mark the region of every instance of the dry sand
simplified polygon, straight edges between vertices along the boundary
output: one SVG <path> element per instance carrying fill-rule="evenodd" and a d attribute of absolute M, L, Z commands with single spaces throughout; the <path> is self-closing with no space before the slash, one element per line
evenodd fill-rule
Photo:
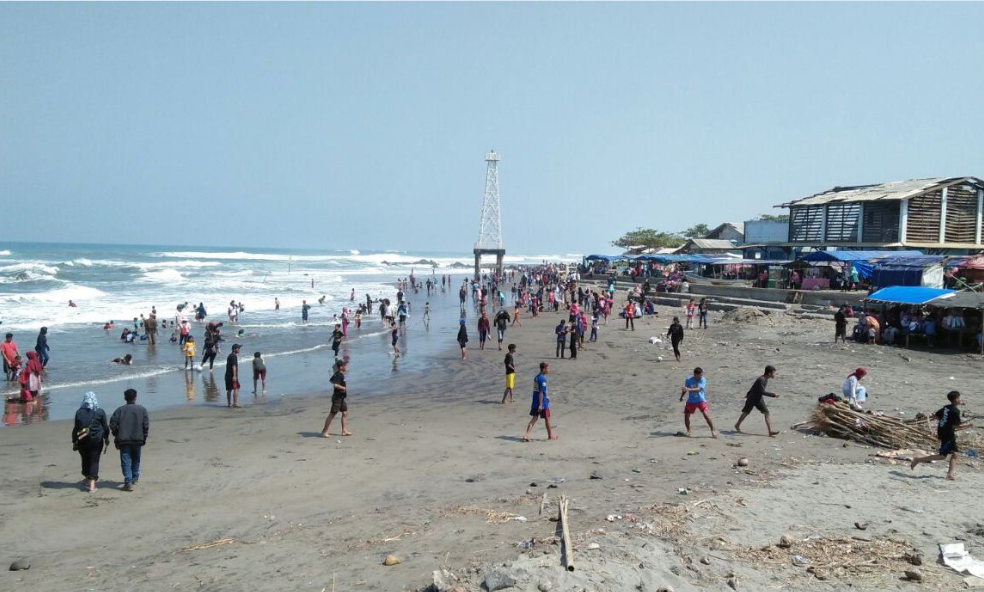
<path fill-rule="evenodd" d="M 639 320 L 631 333 L 613 319 L 576 361 L 554 360 L 552 328 L 560 316 L 549 313 L 508 331 L 507 340 L 519 344 L 516 403 L 501 405 L 503 352 L 471 348 L 467 364 L 449 347 L 446 366 L 425 376 L 394 375 L 384 396 L 365 397 L 358 384 L 350 384 L 352 438 L 317 437 L 330 401 L 324 393 L 241 410 L 205 407 L 154 413 L 138 490 L 122 493 L 117 453 L 104 456 L 99 492 L 80 492 L 78 458 L 69 445 L 70 424 L 59 422 L 0 430 L 2 560 L 27 559 L 32 569 L 0 575 L 2 590 L 416 590 L 431 585 L 434 571 L 446 568 L 447 589 L 476 590 L 500 576 L 517 590 L 729 590 L 729 579 L 743 590 L 955 590 L 962 578 L 937 563 L 937 543 L 965 539 L 971 552 L 984 558 L 978 499 L 984 480 L 975 460 L 962 459 L 956 482 L 945 482 L 943 464 L 923 465 L 917 471 L 872 458 L 873 449 L 788 429 L 807 416 L 821 394 L 838 391 L 845 374 L 858 365 L 869 367 L 870 408 L 910 415 L 939 408 L 948 389 L 961 389 L 970 411 L 980 406 L 981 359 L 960 354 L 908 351 L 876 346 L 834 345 L 832 323 L 771 317 L 725 321 L 715 312 L 708 331 L 687 331 L 682 365 L 648 337 L 664 334 L 674 310 L 660 307 L 660 317 Z M 694 439 L 674 436 L 683 426 L 679 386 L 696 364 L 706 369 L 711 412 L 722 436 L 712 441 L 700 416 L 694 418 Z M 757 412 L 745 422 L 746 436 L 732 433 L 746 390 L 768 362 L 780 369 L 770 388 L 782 396 L 769 402 L 780 437 L 770 440 Z M 541 423 L 531 444 L 522 442 L 536 366 L 542 359 L 551 362 L 550 393 L 558 441 L 548 443 Z M 570 497 L 576 572 L 561 569 L 554 501 L 560 493 Z M 922 585 L 902 581 L 904 552 L 913 549 L 925 555 Z M 794 541 L 790 550 L 774 546 L 784 533 Z M 388 553 L 402 560 L 397 566 L 381 565 Z M 117 403 L 103 393 L 100 400 L 110 412 Z M 538 512 L 545 491 L 550 500 L 543 515 Z M 228 543 L 187 550 L 216 541 Z M 749 467 L 734 466 L 744 456 Z"/>

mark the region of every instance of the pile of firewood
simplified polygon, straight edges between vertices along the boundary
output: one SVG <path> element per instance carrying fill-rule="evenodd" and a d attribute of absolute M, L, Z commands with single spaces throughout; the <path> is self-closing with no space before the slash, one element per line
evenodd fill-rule
<path fill-rule="evenodd" d="M 936 433 L 936 419 L 921 415 L 914 419 L 904 420 L 851 408 L 846 402 L 819 403 L 807 421 L 796 424 L 793 428 L 807 427 L 829 436 L 891 449 L 912 448 L 927 450 L 935 450 L 939 445 Z M 970 447 L 980 446 L 979 438 L 964 431 L 957 434 L 961 444 Z"/>

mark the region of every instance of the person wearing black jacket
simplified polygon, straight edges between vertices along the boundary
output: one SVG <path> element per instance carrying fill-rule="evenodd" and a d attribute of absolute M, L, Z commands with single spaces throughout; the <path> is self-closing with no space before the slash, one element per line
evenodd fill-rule
<path fill-rule="evenodd" d="M 763 397 L 778 398 L 779 395 L 765 391 L 769 380 L 776 377 L 776 369 L 771 365 L 767 365 L 762 376 L 758 377 L 755 382 L 746 395 L 746 401 L 739 419 L 734 427 L 736 432 L 742 433 L 740 427 L 742 423 L 747 417 L 753 409 L 757 409 L 763 414 L 765 421 L 769 437 L 774 437 L 780 433 L 777 431 L 773 431 L 771 426 L 769 409 L 763 401 Z"/>
<path fill-rule="evenodd" d="M 120 452 L 121 465 L 124 478 L 124 491 L 132 491 L 140 476 L 140 469 L 141 451 L 147 440 L 149 432 L 149 415 L 143 406 L 136 404 L 137 391 L 133 389 L 128 389 L 123 393 L 126 404 L 116 409 L 110 420 L 110 428 L 114 437 L 114 445 Z"/>
<path fill-rule="evenodd" d="M 681 356 L 679 348 L 680 343 L 684 340 L 684 331 L 683 327 L 680 323 L 678 317 L 674 317 L 671 325 L 668 330 L 667 335 L 670 338 L 676 361 L 681 361 Z"/>
<path fill-rule="evenodd" d="M 37 338 L 35 351 L 36 351 L 43 368 L 46 367 L 49 360 L 49 354 L 50 348 L 47 342 L 47 327 L 41 327 Z"/>
<path fill-rule="evenodd" d="M 109 437 L 109 427 L 104 409 L 99 408 L 95 392 L 87 392 L 84 396 L 81 406 L 76 412 L 72 435 L 73 448 L 79 452 L 81 459 L 82 474 L 84 478 L 84 490 L 91 492 L 97 491 L 95 483 L 98 479 L 100 456 L 108 449 Z"/>

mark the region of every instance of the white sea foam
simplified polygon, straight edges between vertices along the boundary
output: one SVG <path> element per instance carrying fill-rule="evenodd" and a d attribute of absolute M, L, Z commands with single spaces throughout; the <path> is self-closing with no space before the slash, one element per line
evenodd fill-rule
<path fill-rule="evenodd" d="M 180 282 L 185 278 L 178 270 L 171 268 L 166 268 L 156 271 L 147 271 L 139 281 L 163 282 L 165 283 Z"/>
<path fill-rule="evenodd" d="M 0 256 L 9 256 L 12 254 L 10 250 L 0 250 Z"/>
<path fill-rule="evenodd" d="M 39 262 L 21 262 L 8 265 L 0 266 L 0 274 L 15 274 L 23 272 L 32 272 L 45 275 L 53 276 L 57 274 L 59 270 L 58 266 L 49 265 Z"/>

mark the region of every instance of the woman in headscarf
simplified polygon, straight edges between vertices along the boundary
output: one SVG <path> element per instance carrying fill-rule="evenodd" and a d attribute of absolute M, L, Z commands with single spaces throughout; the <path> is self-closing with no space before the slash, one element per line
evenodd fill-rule
<path fill-rule="evenodd" d="M 43 366 L 36 351 L 28 351 L 27 354 L 28 361 L 23 371 L 27 375 L 22 378 L 22 384 L 30 393 L 33 399 L 36 399 L 40 393 L 41 387 Z"/>
<path fill-rule="evenodd" d="M 866 376 L 867 372 L 866 368 L 862 367 L 858 367 L 855 371 L 848 375 L 843 384 L 842 389 L 843 394 L 852 406 L 858 406 L 866 400 L 866 389 L 858 383 Z"/>
<path fill-rule="evenodd" d="M 80 407 L 76 413 L 72 436 L 73 448 L 79 451 L 81 459 L 81 466 L 85 490 L 93 493 L 96 489 L 95 483 L 98 479 L 100 457 L 108 447 L 110 433 L 107 418 L 104 410 L 99 407 L 96 394 L 88 391 L 84 396 Z"/>

